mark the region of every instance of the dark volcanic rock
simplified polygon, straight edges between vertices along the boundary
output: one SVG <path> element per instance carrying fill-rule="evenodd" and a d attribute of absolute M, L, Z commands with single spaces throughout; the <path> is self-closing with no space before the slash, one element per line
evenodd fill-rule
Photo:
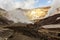
<path fill-rule="evenodd" d="M 60 17 L 60 14 L 56 14 L 56 15 L 51 16 L 41 20 L 38 22 L 34 24 L 23 24 L 23 23 L 15 23 L 8 20 L 3 17 L 0 17 L 0 21 L 3 26 L 3 24 L 7 24 L 8 26 L 4 27 L 4 28 L 8 28 L 12 30 L 14 30 L 14 34 L 11 37 L 10 36 L 8 40 L 40 40 L 43 39 L 43 40 L 48 40 L 49 37 L 48 36 L 50 36 L 48 32 L 46 29 L 45 30 L 41 30 L 42 29 L 42 26 L 49 25 L 52 24 L 53 25 L 53 24 L 59 24 L 60 23 L 60 21 L 59 21 L 60 19 L 57 20 L 58 17 Z M 12 24 L 12 25 L 8 25 L 8 24 Z M 40 32 L 37 31 L 40 30 Z M 2 23 L 4 23 L 2 24 Z M 10 22 L 11 22 L 11 23 Z M 13 24 L 12 23 L 13 23 Z M 46 30 L 46 31 L 45 31 Z"/>
<path fill-rule="evenodd" d="M 37 38 L 31 37 L 21 34 L 23 33 L 16 32 L 13 37 L 8 39 L 9 40 L 40 40 Z"/>
<path fill-rule="evenodd" d="M 1 40 L 5 40 L 9 38 L 9 37 L 13 35 L 14 31 L 10 29 L 5 28 L 1 28 L 0 26 L 0 36 Z"/>

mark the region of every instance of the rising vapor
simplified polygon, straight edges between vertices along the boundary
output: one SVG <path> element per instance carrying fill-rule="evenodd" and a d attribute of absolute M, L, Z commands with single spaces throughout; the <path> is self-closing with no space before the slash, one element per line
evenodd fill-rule
<path fill-rule="evenodd" d="M 3 16 L 5 17 L 9 20 L 11 20 L 15 22 L 16 23 L 20 22 L 23 23 L 29 23 L 27 24 L 32 23 L 34 23 L 30 21 L 24 14 L 25 12 L 21 10 L 12 10 L 18 8 L 27 9 L 34 8 L 35 3 L 39 1 L 40 0 L 24 0 L 16 2 L 18 1 L 16 0 L 0 0 L 0 8 L 2 8 L 8 11 L 9 12 L 5 15 L 7 16 Z"/>
<path fill-rule="evenodd" d="M 28 19 L 29 18 L 25 15 L 26 13 L 26 11 L 22 9 L 17 9 L 9 11 L 6 13 L 5 12 L 5 16 L 3 12 L 2 15 L 2 16 L 8 19 L 9 20 L 13 21 L 15 23 L 20 23 L 18 22 L 23 23 L 30 24 L 34 24 L 34 22 Z"/>
<path fill-rule="evenodd" d="M 48 15 L 50 15 L 51 16 L 52 14 L 53 16 L 56 11 L 56 9 L 60 7 L 60 0 L 51 0 L 54 2 L 52 2 L 50 10 L 48 11 Z"/>
<path fill-rule="evenodd" d="M 0 0 L 0 8 L 2 8 L 7 10 L 11 10 L 17 8 L 21 8 L 26 9 L 29 8 L 27 9 L 31 8 L 34 8 L 35 3 L 39 1 L 40 0 L 24 0 L 20 1 L 14 0 Z"/>

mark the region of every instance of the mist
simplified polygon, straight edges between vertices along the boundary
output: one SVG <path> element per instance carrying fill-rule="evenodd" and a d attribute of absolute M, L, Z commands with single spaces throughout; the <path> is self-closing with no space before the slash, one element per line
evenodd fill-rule
<path fill-rule="evenodd" d="M 60 0 L 51 0 L 54 2 L 51 3 L 51 7 L 48 12 L 49 17 L 50 16 L 55 15 L 53 14 L 57 11 L 55 10 L 60 7 Z"/>
<path fill-rule="evenodd" d="M 16 0 L 0 0 L 0 8 L 2 8 L 6 10 L 12 10 L 18 8 L 26 9 L 30 9 L 36 7 L 34 6 L 35 4 L 36 3 L 40 0 L 18 0 L 20 1 Z"/>
<path fill-rule="evenodd" d="M 16 23 L 20 22 L 23 23 L 29 23 L 27 24 L 32 23 L 34 22 L 32 22 L 24 15 L 25 13 L 25 11 L 20 10 L 16 10 L 14 9 L 20 8 L 25 9 L 29 9 L 34 8 L 35 3 L 39 1 L 37 0 L 19 0 L 21 1 L 13 0 L 0 0 L 0 8 L 2 8 L 8 11 L 9 12 L 5 15 L 7 16 L 3 16 L 5 17 L 9 20 L 11 20 L 15 22 Z"/>
<path fill-rule="evenodd" d="M 26 15 L 25 11 L 24 11 L 20 9 L 18 10 L 12 10 L 7 12 L 9 13 L 5 14 L 7 15 L 3 17 L 5 17 L 9 20 L 13 21 L 15 23 L 19 23 L 17 22 L 29 24 L 31 23 L 32 24 L 35 22 L 30 21 L 25 14 L 24 16 L 25 13 Z"/>

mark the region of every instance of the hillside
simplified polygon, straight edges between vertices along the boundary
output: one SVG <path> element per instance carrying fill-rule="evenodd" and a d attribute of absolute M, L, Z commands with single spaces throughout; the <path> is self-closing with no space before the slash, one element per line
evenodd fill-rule
<path fill-rule="evenodd" d="M 41 9 L 37 8 L 36 9 L 31 9 L 30 10 L 28 9 L 26 10 L 26 9 L 21 9 L 20 7 L 19 9 L 15 9 L 10 11 L 5 11 L 5 10 L 2 10 L 0 11 L 1 13 L 0 14 L 2 15 L 0 16 L 0 32 L 2 34 L 0 37 L 0 39 L 2 39 L 2 40 L 6 40 L 6 38 L 5 37 L 7 37 L 7 40 L 20 40 L 21 39 L 21 40 L 59 40 L 60 39 L 60 30 L 59 29 L 60 29 L 60 19 L 58 19 L 60 16 L 59 12 L 58 14 L 54 14 L 55 15 L 49 16 L 50 17 L 42 18 L 42 19 L 39 19 L 39 21 L 36 22 L 31 21 L 31 19 L 29 19 L 29 17 L 32 11 L 36 12 L 36 14 L 35 15 L 37 15 L 37 16 L 41 16 L 42 14 L 40 14 L 41 11 L 42 10 L 43 13 L 44 14 L 46 15 L 45 13 L 48 11 L 49 8 L 46 8 L 47 9 L 41 8 Z M 35 24 L 32 24 L 32 22 Z M 26 14 L 28 13 L 29 15 Z M 33 15 L 35 14 L 32 15 L 34 17 Z M 45 17 L 45 16 L 42 16 Z M 36 20 L 36 19 L 33 19 Z M 57 27 L 57 26 L 59 26 Z M 52 28 L 54 28 L 52 29 Z M 13 30 L 11 31 L 11 30 Z M 7 35 L 7 34 L 9 34 Z M 44 10 L 45 10 L 45 11 Z M 45 12 L 45 13 L 44 13 Z M 29 14 L 30 13 L 30 14 Z M 39 15 L 38 15 L 39 14 Z M 28 18 L 27 17 L 28 17 Z M 38 19 L 37 20 L 38 20 Z M 6 29 L 7 29 L 7 30 Z M 3 33 L 3 34 L 2 34 Z"/>

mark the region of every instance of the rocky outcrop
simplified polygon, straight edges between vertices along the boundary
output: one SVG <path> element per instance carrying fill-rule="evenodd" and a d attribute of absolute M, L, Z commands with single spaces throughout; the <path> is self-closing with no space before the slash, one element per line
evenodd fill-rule
<path fill-rule="evenodd" d="M 59 37 L 60 37 L 60 31 L 57 30 L 57 32 L 55 30 L 57 29 L 54 29 L 52 30 L 52 29 L 48 29 L 43 27 L 43 26 L 54 25 L 56 24 L 57 27 L 57 24 L 60 24 L 60 21 L 59 21 L 60 19 L 58 19 L 60 17 L 60 14 L 57 14 L 52 16 L 49 16 L 49 17 L 40 20 L 38 22 L 36 22 L 34 24 L 26 24 L 26 23 L 21 23 L 20 21 L 19 23 L 14 23 L 13 21 L 9 20 L 5 17 L 4 16 L 0 16 L 0 25 L 2 25 L 0 26 L 1 27 L 1 29 L 3 28 L 4 29 L 8 28 L 8 30 L 5 31 L 5 30 L 0 30 L 0 33 L 2 33 L 2 31 L 3 31 L 4 34 L 2 34 L 1 36 L 4 36 L 4 35 L 7 36 L 8 32 L 10 36 L 8 38 L 7 40 L 20 40 L 21 39 L 21 40 L 53 40 L 54 39 L 54 40 L 57 40 L 60 39 Z M 10 35 L 12 32 L 10 32 L 10 30 L 13 30 L 14 33 L 13 33 L 13 35 Z M 2 37 L 0 37 L 2 39 Z M 55 26 L 52 26 L 55 27 Z M 7 33 L 5 34 L 5 33 Z M 54 37 L 54 36 L 56 36 Z M 15 13 L 15 12 L 14 12 Z M 8 31 L 9 30 L 9 31 Z M 7 32 L 6 31 L 7 31 Z"/>

